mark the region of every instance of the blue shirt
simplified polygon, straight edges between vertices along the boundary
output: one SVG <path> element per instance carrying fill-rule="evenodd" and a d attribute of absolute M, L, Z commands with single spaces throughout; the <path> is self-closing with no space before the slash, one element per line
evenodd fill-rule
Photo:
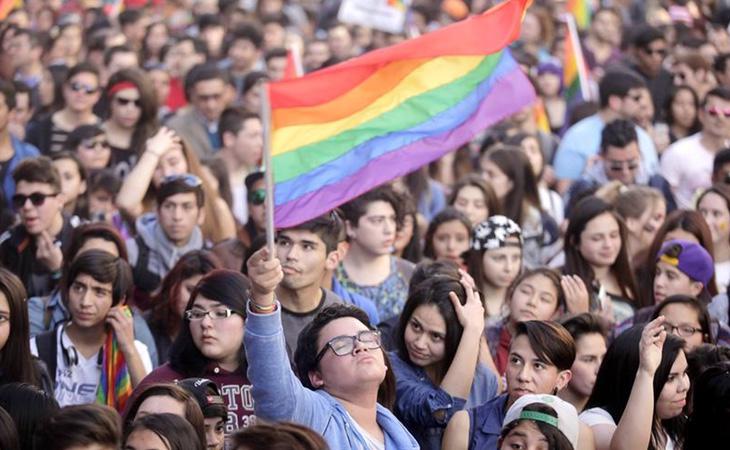
<path fill-rule="evenodd" d="M 558 179 L 576 180 L 581 177 L 590 158 L 598 154 L 600 150 L 601 134 L 605 124 L 597 113 L 580 121 L 567 130 L 556 152 L 554 163 L 555 172 Z M 638 142 L 642 160 L 642 168 L 650 175 L 655 173 L 658 168 L 658 158 L 656 149 L 650 136 L 640 127 L 635 126 L 638 138 Z"/>
<path fill-rule="evenodd" d="M 313 390 L 305 388 L 293 372 L 286 352 L 283 329 L 281 321 L 281 306 L 277 304 L 276 312 L 269 314 L 256 314 L 248 308 L 244 336 L 244 343 L 248 365 L 248 376 L 252 386 L 256 416 L 264 420 L 277 421 L 289 420 L 307 426 L 322 435 L 331 449 L 344 450 L 357 450 L 369 448 L 366 439 L 358 430 L 352 418 L 342 404 L 323 389 Z M 419 448 L 418 444 L 408 431 L 388 409 L 378 404 L 376 420 L 385 435 L 385 449 L 390 450 L 414 450 Z"/>
<path fill-rule="evenodd" d="M 507 410 L 506 405 L 509 394 L 502 394 L 486 403 L 475 408 L 468 410 L 470 425 L 469 450 L 497 449 L 498 440 L 501 433 L 503 423 Z"/>
<path fill-rule="evenodd" d="M 498 385 L 496 376 L 482 364 L 477 365 L 472 385 L 468 399 L 454 397 L 431 382 L 422 368 L 414 366 L 400 358 L 397 353 L 393 352 L 388 354 L 396 379 L 396 400 L 395 413 L 414 436 L 423 450 L 440 450 L 444 430 L 449 421 L 455 413 L 463 409 L 483 404 L 496 396 Z"/>

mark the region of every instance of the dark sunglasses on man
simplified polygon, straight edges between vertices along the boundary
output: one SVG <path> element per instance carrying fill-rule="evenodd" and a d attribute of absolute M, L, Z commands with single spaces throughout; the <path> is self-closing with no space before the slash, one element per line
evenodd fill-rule
<path fill-rule="evenodd" d="M 21 194 L 17 194 L 13 195 L 12 199 L 12 203 L 15 209 L 19 209 L 23 208 L 28 200 L 30 200 L 33 206 L 38 207 L 42 206 L 47 198 L 54 197 L 58 195 L 58 193 L 46 194 L 38 192 L 35 192 L 28 195 Z"/>
<path fill-rule="evenodd" d="M 254 205 L 260 205 L 264 204 L 266 196 L 265 189 L 261 188 L 263 189 L 258 189 L 248 192 L 247 197 L 248 201 Z"/>

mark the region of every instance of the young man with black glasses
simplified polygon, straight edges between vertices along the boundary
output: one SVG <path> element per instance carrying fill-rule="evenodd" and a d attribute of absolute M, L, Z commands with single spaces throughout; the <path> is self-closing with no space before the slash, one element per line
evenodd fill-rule
<path fill-rule="evenodd" d="M 200 227 L 205 217 L 204 205 L 205 199 L 201 180 L 196 176 L 189 173 L 166 177 L 157 190 L 156 197 L 157 208 L 155 212 L 146 214 L 137 219 L 136 224 L 137 237 L 127 240 L 127 245 L 130 263 L 133 267 L 135 286 L 142 292 L 151 293 L 158 287 L 162 279 L 186 252 L 203 249 L 205 244 Z"/>
<path fill-rule="evenodd" d="M 595 189 L 612 181 L 618 181 L 625 185 L 644 185 L 655 188 L 662 192 L 666 201 L 668 213 L 673 211 L 677 206 L 669 183 L 660 174 L 648 175 L 643 167 L 635 125 L 628 120 L 618 119 L 606 125 L 602 131 L 600 150 L 597 158 L 580 179 L 574 182 L 568 193 L 568 199 L 581 197 L 584 192 Z"/>
<path fill-rule="evenodd" d="M 30 296 L 44 296 L 50 294 L 60 278 L 63 264 L 63 244 L 69 242 L 73 228 L 78 224 L 62 213 L 65 198 L 61 191 L 60 175 L 48 157 L 36 157 L 23 160 L 12 173 L 16 188 L 11 200 L 13 207 L 20 217 L 20 223 L 0 236 L 0 264 L 12 271 L 21 278 Z"/>

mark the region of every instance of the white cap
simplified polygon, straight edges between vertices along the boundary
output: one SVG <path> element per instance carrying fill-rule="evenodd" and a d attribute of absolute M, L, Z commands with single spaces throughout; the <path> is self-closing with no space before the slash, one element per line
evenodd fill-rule
<path fill-rule="evenodd" d="M 571 444 L 574 449 L 577 447 L 579 432 L 579 423 L 577 411 L 573 405 L 553 395 L 545 395 L 530 394 L 522 396 L 512 404 L 505 416 L 503 427 L 516 420 L 522 419 L 540 421 L 556 427 L 562 432 Z M 548 415 L 539 412 L 527 411 L 523 412 L 524 407 L 536 403 L 543 404 L 553 409 L 557 414 L 557 419 Z"/>

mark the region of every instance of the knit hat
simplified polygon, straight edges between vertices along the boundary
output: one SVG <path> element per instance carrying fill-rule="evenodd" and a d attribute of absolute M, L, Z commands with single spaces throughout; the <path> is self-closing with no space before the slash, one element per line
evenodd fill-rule
<path fill-rule="evenodd" d="M 549 395 L 528 394 L 522 396 L 514 402 L 507 412 L 503 424 L 503 428 L 510 423 L 516 420 L 531 420 L 546 423 L 556 428 L 561 431 L 571 444 L 574 449 L 577 447 L 579 432 L 579 423 L 577 411 L 573 405 L 553 395 Z M 525 407 L 534 404 L 542 404 L 551 408 L 557 413 L 557 417 L 542 412 L 534 411 L 524 411 Z"/>
<path fill-rule="evenodd" d="M 522 247 L 523 243 L 521 229 L 519 225 L 505 216 L 499 215 L 495 215 L 475 226 L 473 230 L 473 235 L 470 246 L 472 250 L 483 251 L 498 249 L 507 246 L 517 246 Z M 519 239 L 519 244 L 507 242 L 507 238 L 515 237 Z"/>
<path fill-rule="evenodd" d="M 227 411 L 224 400 L 221 396 L 218 386 L 212 380 L 204 378 L 187 378 L 177 382 L 177 385 L 189 392 L 195 399 L 199 405 L 205 418 L 218 417 L 222 417 L 225 421 L 227 418 Z"/>
<path fill-rule="evenodd" d="M 702 282 L 704 286 L 708 285 L 714 273 L 714 262 L 712 257 L 703 247 L 696 243 L 682 240 L 670 240 L 663 244 L 657 256 L 657 262 L 663 262 L 675 267 L 694 281 Z"/>

